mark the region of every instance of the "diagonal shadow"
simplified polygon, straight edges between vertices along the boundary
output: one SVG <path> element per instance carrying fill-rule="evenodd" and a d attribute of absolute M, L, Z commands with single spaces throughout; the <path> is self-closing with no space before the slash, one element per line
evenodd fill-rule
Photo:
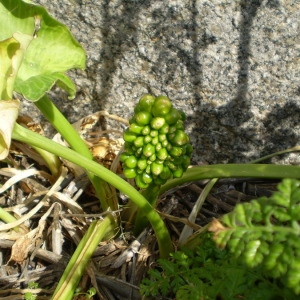
<path fill-rule="evenodd" d="M 237 127 L 239 126 L 254 116 L 250 111 L 251 104 L 247 99 L 248 84 L 249 68 L 250 63 L 249 59 L 250 55 L 251 31 L 252 25 L 262 1 L 258 0 L 242 0 L 240 4 L 241 10 L 240 33 L 239 44 L 237 57 L 239 68 L 238 74 L 237 83 L 238 88 L 235 96 L 227 105 L 223 106 L 218 109 L 217 117 L 220 121 L 221 124 L 227 125 L 233 127 Z M 227 119 L 230 122 L 226 122 Z"/>
<path fill-rule="evenodd" d="M 103 25 L 100 29 L 102 34 L 102 43 L 103 47 L 99 49 L 102 62 L 100 71 L 98 64 L 90 68 L 89 72 L 92 74 L 100 73 L 100 90 L 94 90 L 92 93 L 94 99 L 101 99 L 106 100 L 113 87 L 112 77 L 117 69 L 119 61 L 125 52 L 135 47 L 135 42 L 138 30 L 137 24 L 139 24 L 138 20 L 140 12 L 146 9 L 150 2 L 150 0 L 139 1 L 135 0 L 125 0 L 120 2 L 120 6 L 122 6 L 122 13 L 116 14 L 110 10 L 110 0 L 104 0 L 101 7 L 103 19 Z"/>

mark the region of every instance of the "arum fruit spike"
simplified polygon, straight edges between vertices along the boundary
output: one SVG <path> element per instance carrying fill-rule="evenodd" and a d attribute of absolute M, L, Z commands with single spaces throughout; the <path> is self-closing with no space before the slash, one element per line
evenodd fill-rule
<path fill-rule="evenodd" d="M 168 97 L 164 96 L 155 97 L 151 95 L 144 95 L 139 101 L 134 110 L 134 115 L 130 121 L 130 125 L 124 133 L 123 137 L 125 142 L 124 151 L 121 155 L 120 159 L 122 163 L 125 177 L 130 178 L 134 178 L 136 184 L 139 188 L 144 189 L 148 187 L 151 182 L 157 185 L 161 185 L 171 178 L 180 178 L 189 165 L 192 151 L 192 147 L 189 141 L 189 136 L 185 133 L 184 128 L 185 114 L 181 111 L 174 108 Z"/>

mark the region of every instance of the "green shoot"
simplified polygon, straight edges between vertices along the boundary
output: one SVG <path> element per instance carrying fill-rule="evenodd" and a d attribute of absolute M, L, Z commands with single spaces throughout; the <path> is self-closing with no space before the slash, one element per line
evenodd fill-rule
<path fill-rule="evenodd" d="M 62 299 L 67 300 L 71 300 L 86 267 L 91 257 L 99 243 L 106 235 L 115 230 L 116 224 L 114 219 L 111 215 L 107 215 L 103 220 L 95 221 L 90 225 L 88 231 L 87 231 L 77 247 L 64 272 L 57 286 L 53 296 L 51 300 L 57 300 Z"/>

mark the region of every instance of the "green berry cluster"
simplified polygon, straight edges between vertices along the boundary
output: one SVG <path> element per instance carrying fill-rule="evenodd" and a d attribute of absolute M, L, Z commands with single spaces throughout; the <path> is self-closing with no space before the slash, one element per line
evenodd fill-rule
<path fill-rule="evenodd" d="M 130 125 L 124 133 L 123 138 L 125 142 L 124 147 L 124 151 L 120 157 L 123 167 L 123 172 L 126 178 L 135 178 L 136 185 L 140 188 L 147 188 L 152 181 L 158 185 L 164 184 L 168 179 L 181 177 L 183 173 L 190 164 L 190 158 L 192 150 L 188 135 L 184 131 L 184 126 L 185 114 L 181 111 L 174 108 L 170 100 L 165 96 L 161 96 L 155 97 L 151 95 L 144 95 L 139 101 L 134 110 L 134 117 L 129 121 Z"/>

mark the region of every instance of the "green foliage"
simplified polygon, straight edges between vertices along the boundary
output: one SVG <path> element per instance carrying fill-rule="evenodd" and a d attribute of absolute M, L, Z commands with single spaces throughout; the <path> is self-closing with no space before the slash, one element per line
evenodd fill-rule
<path fill-rule="evenodd" d="M 144 95 L 139 101 L 134 111 L 135 113 L 133 117 L 130 121 L 130 126 L 124 133 L 123 137 L 125 142 L 124 151 L 119 159 L 123 162 L 124 174 L 127 178 L 134 178 L 137 186 L 143 189 L 149 187 L 151 182 L 157 185 L 163 185 L 168 179 L 175 178 L 180 178 L 190 163 L 190 158 L 192 151 L 192 147 L 189 142 L 189 136 L 184 132 L 183 121 L 186 119 L 184 113 L 174 108 L 168 98 L 164 96 L 155 97 L 150 95 Z"/>
<path fill-rule="evenodd" d="M 36 282 L 29 282 L 28 284 L 28 288 L 33 289 L 37 289 L 39 286 L 40 285 Z"/>
<path fill-rule="evenodd" d="M 13 38 L 15 43 L 20 44 L 16 47 L 21 50 L 22 54 L 19 58 L 20 66 L 17 70 L 17 76 L 14 85 L 14 90 L 22 95 L 29 100 L 36 101 L 52 88 L 55 83 L 67 91 L 72 99 L 75 95 L 75 85 L 65 73 L 68 70 L 74 68 L 85 68 L 85 53 L 83 49 L 73 37 L 66 26 L 63 25 L 50 16 L 44 8 L 37 5 L 26 3 L 20 0 L 14 1 L 0 0 L 0 12 L 1 18 L 0 37 L 0 41 Z M 7 73 L 8 78 L 11 73 Z"/>
<path fill-rule="evenodd" d="M 214 238 L 218 246 L 222 248 L 226 246 L 232 254 L 248 267 L 261 267 L 271 278 L 279 278 L 282 283 L 293 290 L 296 294 L 300 294 L 300 228 L 299 224 L 300 218 L 300 181 L 289 179 L 284 179 L 278 187 L 278 191 L 273 194 L 270 198 L 263 197 L 244 204 L 237 205 L 233 212 L 223 216 L 220 224 L 213 224 L 210 230 L 216 233 Z"/>
<path fill-rule="evenodd" d="M 37 296 L 34 295 L 30 292 L 26 292 L 24 295 L 24 300 L 35 300 Z"/>
<path fill-rule="evenodd" d="M 38 297 L 35 295 L 34 295 L 30 292 L 26 292 L 24 295 L 24 299 L 27 300 L 34 300 Z M 28 284 L 28 288 L 31 289 L 37 289 L 39 286 L 40 285 L 36 282 L 29 282 Z"/>
<path fill-rule="evenodd" d="M 299 225 L 300 215 L 300 181 L 292 179 L 284 179 L 278 187 L 278 191 L 269 198 L 265 197 L 246 203 L 237 205 L 232 212 L 222 217 L 220 221 L 215 220 L 209 225 L 209 229 L 212 233 L 212 239 L 202 236 L 203 241 L 194 251 L 188 250 L 173 253 L 170 260 L 158 260 L 159 268 L 149 270 L 149 278 L 144 279 L 141 286 L 141 294 L 152 296 L 160 295 L 182 299 L 215 299 L 219 297 L 226 299 L 242 298 L 249 299 L 298 299 L 300 292 L 300 229 Z M 213 239 L 219 248 L 212 244 Z"/>
<path fill-rule="evenodd" d="M 226 249 L 222 250 L 217 248 L 210 238 L 205 238 L 203 244 L 198 247 L 193 251 L 189 250 L 179 251 L 172 254 L 170 259 L 158 259 L 159 267 L 150 270 L 147 277 L 142 282 L 140 289 L 141 294 L 148 296 L 155 296 L 172 297 L 181 300 L 218 299 L 230 300 L 239 298 L 248 300 L 287 299 L 291 300 L 298 298 L 291 292 L 282 286 L 276 281 L 271 281 L 258 269 L 251 270 L 237 262 Z"/>
<path fill-rule="evenodd" d="M 73 295 L 77 297 L 80 296 L 84 296 L 81 298 L 92 299 L 95 294 L 96 296 L 96 292 L 97 293 L 95 288 L 93 287 L 92 287 L 88 289 L 86 293 L 82 292 L 81 293 L 81 288 L 77 288 L 75 294 Z"/>

